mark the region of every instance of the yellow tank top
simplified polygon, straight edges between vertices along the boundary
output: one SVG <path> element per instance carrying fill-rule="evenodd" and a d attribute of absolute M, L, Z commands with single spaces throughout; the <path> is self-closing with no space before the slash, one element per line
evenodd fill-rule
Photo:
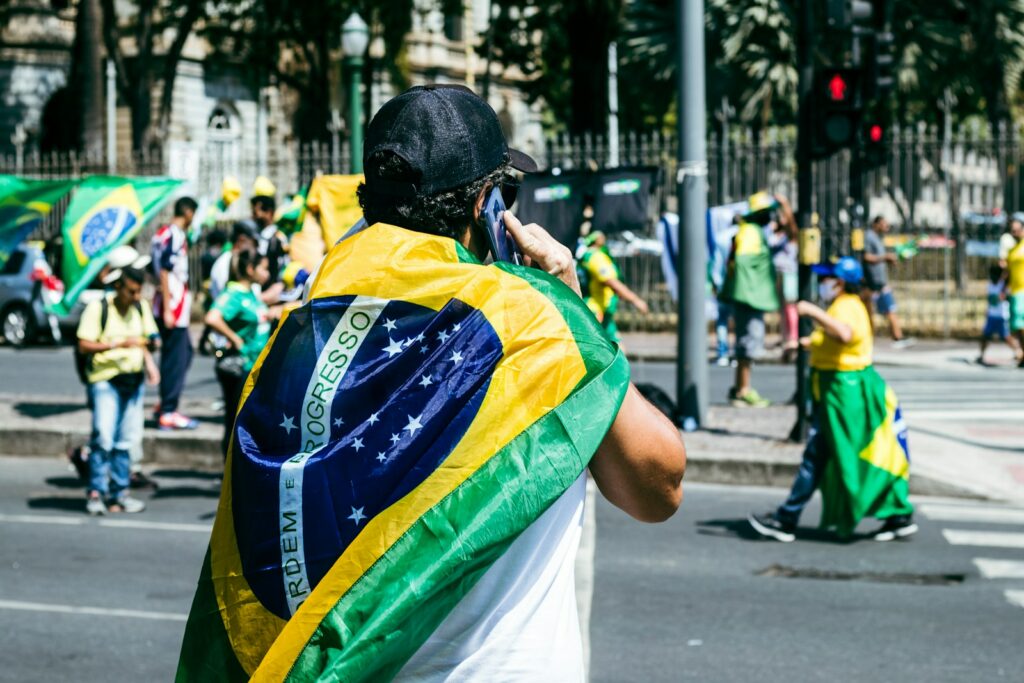
<path fill-rule="evenodd" d="M 1010 294 L 1015 295 L 1024 293 L 1024 239 L 1022 239 L 1010 250 L 1007 259 L 1009 275 L 1008 280 L 1008 287 Z"/>
<path fill-rule="evenodd" d="M 827 310 L 828 315 L 851 327 L 853 333 L 850 342 L 845 344 L 839 340 L 825 334 L 823 330 L 817 328 L 811 336 L 809 366 L 820 370 L 853 371 L 862 369 L 872 364 L 873 338 L 869 316 L 865 306 L 859 297 L 853 294 L 841 294 Z"/>

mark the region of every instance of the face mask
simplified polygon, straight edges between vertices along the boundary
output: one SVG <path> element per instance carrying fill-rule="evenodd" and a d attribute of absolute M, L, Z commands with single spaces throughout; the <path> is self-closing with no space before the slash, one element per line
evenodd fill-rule
<path fill-rule="evenodd" d="M 839 285 L 835 282 L 823 282 L 819 284 L 819 297 L 822 302 L 826 304 L 832 303 L 839 294 Z"/>

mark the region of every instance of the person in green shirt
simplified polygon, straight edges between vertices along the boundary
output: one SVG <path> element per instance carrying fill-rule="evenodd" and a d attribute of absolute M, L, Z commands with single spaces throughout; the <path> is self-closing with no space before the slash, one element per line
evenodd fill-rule
<path fill-rule="evenodd" d="M 585 273 L 587 282 L 585 301 L 613 342 L 620 342 L 617 326 L 614 320 L 620 298 L 630 303 L 645 315 L 649 310 L 647 303 L 622 282 L 619 271 L 606 246 L 606 238 L 603 232 L 597 230 L 583 238 L 586 249 L 579 262 Z"/>
<path fill-rule="evenodd" d="M 222 451 L 225 457 L 234 420 L 246 378 L 269 339 L 271 330 L 271 312 L 260 296 L 261 288 L 269 278 L 268 259 L 254 250 L 242 250 L 233 255 L 230 279 L 225 289 L 217 298 L 205 318 L 205 323 L 228 340 L 229 347 L 218 351 L 215 372 L 223 394 L 225 415 Z"/>
<path fill-rule="evenodd" d="M 741 218 L 727 263 L 725 277 L 718 299 L 732 304 L 736 339 L 735 351 L 737 363 L 735 382 L 729 393 L 732 404 L 736 406 L 764 407 L 769 404 L 751 385 L 752 363 L 763 355 L 765 335 L 764 312 L 780 310 L 780 301 L 776 285 L 776 272 L 767 238 L 773 231 L 771 225 L 774 212 L 780 211 L 780 222 L 790 240 L 796 237 L 795 221 L 786 204 L 779 203 L 778 198 L 766 192 L 759 192 L 750 197 L 748 211 Z"/>

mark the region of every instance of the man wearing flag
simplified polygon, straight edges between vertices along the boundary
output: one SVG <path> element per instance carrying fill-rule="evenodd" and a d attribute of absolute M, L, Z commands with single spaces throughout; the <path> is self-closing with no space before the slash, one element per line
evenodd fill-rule
<path fill-rule="evenodd" d="M 912 518 L 913 508 L 908 499 L 909 461 L 906 427 L 896 397 L 872 366 L 873 336 L 868 310 L 859 295 L 864 270 L 857 260 L 846 256 L 834 264 L 821 264 L 813 268 L 822 278 L 819 297 L 828 307 L 827 311 L 805 300 L 798 303 L 799 313 L 820 326 L 804 344 L 810 347 L 811 387 L 815 420 L 796 479 L 787 500 L 776 510 L 763 515 L 749 515 L 749 524 L 762 536 L 785 542 L 793 541 L 797 520 L 816 489 L 821 488 L 823 503 L 821 527 L 835 529 L 840 536 L 850 536 L 863 517 L 874 516 L 884 522 L 872 535 L 875 540 L 888 541 L 913 535 L 918 529 Z"/>
<path fill-rule="evenodd" d="M 680 504 L 685 451 L 677 429 L 630 386 L 628 363 L 582 302 L 571 254 L 537 225 L 523 225 L 508 211 L 504 223 L 533 268 L 501 262 L 482 265 L 490 249 L 482 209 L 493 189 L 509 188 L 511 169 L 535 171 L 533 159 L 507 147 L 495 111 L 469 90 L 455 86 L 419 86 L 386 103 L 367 128 L 360 202 L 369 227 L 336 244 L 317 271 L 305 305 L 286 314 L 248 378 L 236 420 L 217 517 L 184 638 L 177 679 L 185 680 L 584 680 L 572 566 L 580 534 L 587 468 L 607 499 L 640 520 L 662 521 Z"/>

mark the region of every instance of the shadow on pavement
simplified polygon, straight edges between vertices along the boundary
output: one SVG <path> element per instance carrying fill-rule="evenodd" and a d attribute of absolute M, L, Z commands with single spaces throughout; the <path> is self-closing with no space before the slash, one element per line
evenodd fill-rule
<path fill-rule="evenodd" d="M 152 499 L 175 498 L 219 498 L 220 494 L 220 487 L 176 486 L 174 487 L 161 487 L 154 492 L 151 497 Z"/>
<path fill-rule="evenodd" d="M 746 518 L 732 518 L 728 519 L 697 520 L 698 534 L 721 537 L 731 537 L 746 541 L 753 541 L 778 542 L 762 537 L 752 528 Z M 848 538 L 842 538 L 831 532 L 823 529 L 812 527 L 799 527 L 793 532 L 797 540 L 838 545 L 847 545 L 869 537 L 863 535 L 854 535 Z"/>
<path fill-rule="evenodd" d="M 180 479 L 197 479 L 216 480 L 222 477 L 222 473 L 201 470 L 185 469 L 158 469 L 150 472 L 150 476 L 157 478 Z"/>
<path fill-rule="evenodd" d="M 42 418 L 66 414 L 83 410 L 85 407 L 85 402 L 71 403 L 46 403 L 20 402 L 14 405 L 14 409 L 22 415 L 32 418 Z"/>
<path fill-rule="evenodd" d="M 57 488 L 70 489 L 84 489 L 85 483 L 83 480 L 76 476 L 69 475 L 67 476 L 63 476 L 47 477 L 44 481 L 48 486 L 52 486 Z"/>
<path fill-rule="evenodd" d="M 77 512 L 85 514 L 85 496 L 84 491 L 80 497 L 54 496 L 47 496 L 31 498 L 27 500 L 27 506 L 31 509 L 38 509 L 57 510 L 67 512 Z"/>

